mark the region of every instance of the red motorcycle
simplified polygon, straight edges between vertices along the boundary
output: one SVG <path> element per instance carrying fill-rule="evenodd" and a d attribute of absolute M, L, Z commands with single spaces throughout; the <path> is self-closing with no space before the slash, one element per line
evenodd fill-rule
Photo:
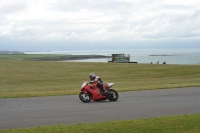
<path fill-rule="evenodd" d="M 113 83 L 104 83 L 104 92 L 106 92 L 102 95 L 99 88 L 91 85 L 86 81 L 84 81 L 81 87 L 81 88 L 80 92 L 79 97 L 82 102 L 87 103 L 91 101 L 92 100 L 94 101 L 107 100 L 107 99 L 111 101 L 116 101 L 118 98 L 119 97 L 117 91 L 116 91 L 113 89 L 110 88 L 115 84 Z"/>

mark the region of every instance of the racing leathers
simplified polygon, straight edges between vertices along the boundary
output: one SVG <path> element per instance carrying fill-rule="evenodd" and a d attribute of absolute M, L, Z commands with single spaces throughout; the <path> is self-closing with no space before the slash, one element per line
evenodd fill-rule
<path fill-rule="evenodd" d="M 95 76 L 91 81 L 90 83 L 99 88 L 100 88 L 100 92 L 103 93 L 104 91 L 103 81 L 99 76 Z"/>

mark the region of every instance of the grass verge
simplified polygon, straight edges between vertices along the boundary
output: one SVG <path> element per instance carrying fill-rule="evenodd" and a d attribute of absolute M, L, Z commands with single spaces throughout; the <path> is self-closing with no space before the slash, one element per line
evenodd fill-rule
<path fill-rule="evenodd" d="M 82 59 L 97 58 L 106 58 L 106 56 L 100 55 L 67 55 L 63 54 L 65 55 L 57 54 L 0 54 L 0 60 L 27 60 L 44 61 L 55 61 L 72 60 Z"/>
<path fill-rule="evenodd" d="M 47 126 L 39 127 L 24 129 L 16 129 L 0 130 L 0 133 L 199 133 L 200 131 L 200 114 L 191 114 L 193 115 L 188 115 L 174 116 L 157 118 L 145 119 L 137 120 L 117 121 L 108 122 L 100 123 L 87 124 L 71 125 L 63 125 Z"/>
<path fill-rule="evenodd" d="M 175 88 L 179 87 L 183 87 L 200 86 L 200 65 L 173 65 L 151 64 L 144 64 L 104 63 L 68 62 L 44 61 L 36 61 L 14 60 L 0 60 L 0 80 L 1 78 L 0 87 L 0 98 L 32 97 L 43 96 L 63 95 L 78 94 L 80 90 L 80 87 L 83 81 L 89 80 L 88 75 L 90 72 L 94 72 L 98 75 L 102 77 L 105 82 L 113 82 L 116 84 L 112 87 L 118 91 L 148 90 L 153 89 Z"/>

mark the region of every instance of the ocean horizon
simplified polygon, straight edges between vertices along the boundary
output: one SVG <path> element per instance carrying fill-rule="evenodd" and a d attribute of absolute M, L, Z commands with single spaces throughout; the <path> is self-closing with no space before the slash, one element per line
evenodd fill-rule
<path fill-rule="evenodd" d="M 75 51 L 51 51 L 43 52 L 37 51 L 39 52 L 23 52 L 26 54 L 61 54 L 80 55 L 105 55 L 107 56 L 113 54 L 130 54 L 130 62 L 145 63 L 151 63 L 156 64 L 158 61 L 160 65 L 161 64 L 164 62 L 166 62 L 168 64 L 200 64 L 200 49 L 136 49 L 132 50 L 97 50 L 91 51 L 93 50 Z M 68 62 L 108 62 L 108 58 L 102 58 L 100 59 L 95 59 L 75 60 L 65 60 Z"/>

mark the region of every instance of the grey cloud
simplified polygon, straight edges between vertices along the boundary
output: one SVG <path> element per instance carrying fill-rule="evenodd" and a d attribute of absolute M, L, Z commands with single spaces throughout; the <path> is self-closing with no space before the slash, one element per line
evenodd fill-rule
<path fill-rule="evenodd" d="M 164 9 L 173 10 L 193 10 L 194 8 L 194 6 L 190 5 L 179 5 L 173 4 L 175 5 L 171 4 L 167 4 L 169 5 L 165 5 L 164 8 Z"/>
<path fill-rule="evenodd" d="M 166 5 L 162 0 L 144 0 L 140 1 L 122 0 L 104 0 L 100 1 L 86 0 L 66 0 L 50 1 L 52 2 L 45 1 L 45 6 L 40 7 L 45 13 L 38 14 L 34 12 L 38 5 L 42 1 L 34 1 L 32 6 L 24 0 L 8 3 L 4 3 L 4 6 L 0 5 L 0 42 L 6 38 L 5 40 L 11 40 L 11 42 L 20 44 L 20 42 L 26 41 L 26 43 L 31 42 L 29 45 L 24 45 L 22 46 L 27 47 L 38 44 L 44 45 L 39 48 L 43 48 L 49 45 L 54 45 L 50 48 L 55 49 L 57 44 L 60 45 L 56 47 L 69 47 L 70 44 L 73 45 L 97 43 L 116 44 L 121 45 L 125 44 L 130 46 L 133 44 L 139 44 L 143 45 L 149 43 L 153 43 L 157 40 L 161 40 L 165 41 L 177 39 L 193 39 L 200 38 L 200 30 L 199 26 L 200 20 L 200 10 L 197 5 L 170 4 Z M 37 15 L 32 17 L 30 17 L 31 15 Z M 2 34 L 4 32 L 7 34 Z"/>
<path fill-rule="evenodd" d="M 109 0 L 110 1 L 106 0 L 97 1 L 87 0 L 72 0 L 74 1 L 68 0 L 58 0 L 56 4 L 51 5 L 50 4 L 48 8 L 51 10 L 54 9 L 54 10 L 67 11 L 78 11 L 82 10 L 87 9 L 95 11 L 95 10 L 97 11 L 99 10 L 103 12 L 109 10 L 109 11 L 113 11 L 122 7 L 130 8 L 132 4 L 132 2 L 125 2 L 127 1 L 121 2 L 123 1 Z"/>
<path fill-rule="evenodd" d="M 12 13 L 16 13 L 16 12 L 25 10 L 27 7 L 28 6 L 27 1 L 22 0 L 18 0 L 16 1 L 12 1 L 6 2 L 0 1 L 0 12 L 5 13 L 10 13 L 8 14 Z"/>
<path fill-rule="evenodd" d="M 193 17 L 196 19 L 200 19 L 200 8 L 194 12 L 192 16 Z"/>

